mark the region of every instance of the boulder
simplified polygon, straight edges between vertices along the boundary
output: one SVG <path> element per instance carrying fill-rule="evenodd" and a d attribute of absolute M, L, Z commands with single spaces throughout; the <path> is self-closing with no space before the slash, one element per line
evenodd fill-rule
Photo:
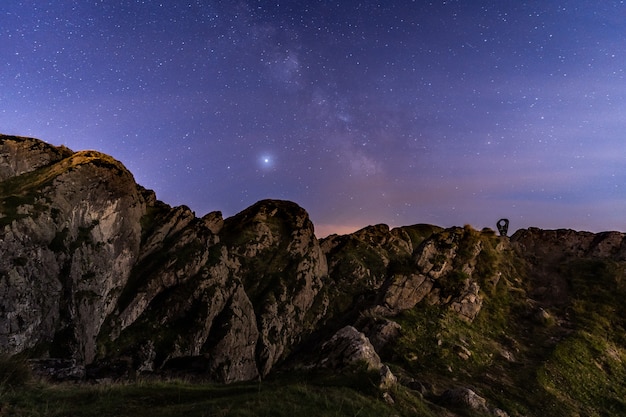
<path fill-rule="evenodd" d="M 383 365 L 377 353 L 367 337 L 352 326 L 345 326 L 336 333 L 326 342 L 322 345 L 320 354 L 321 358 L 319 365 L 333 369 L 340 369 L 360 364 L 364 364 L 369 370 L 380 370 Z"/>

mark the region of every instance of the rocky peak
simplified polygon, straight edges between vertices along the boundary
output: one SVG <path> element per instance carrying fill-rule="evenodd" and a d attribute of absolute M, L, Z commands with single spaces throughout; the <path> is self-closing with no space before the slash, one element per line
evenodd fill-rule
<path fill-rule="evenodd" d="M 570 257 L 585 257 L 612 258 L 616 260 L 626 260 L 626 247 L 625 234 L 618 232 L 605 232 L 596 234 L 588 232 L 581 232 L 568 229 L 546 230 L 535 228 L 518 230 L 510 239 L 515 244 L 519 250 L 547 261 L 553 261 Z"/>
<path fill-rule="evenodd" d="M 74 152 L 64 147 L 56 147 L 36 139 L 14 136 L 0 135 L 0 181 L 32 171 L 49 165 L 59 161 L 67 157 Z"/>
<path fill-rule="evenodd" d="M 240 265 L 240 276 L 247 295 L 251 298 L 257 317 L 260 337 L 257 351 L 261 374 L 266 375 L 287 349 L 300 340 L 306 317 L 313 304 L 322 285 L 322 279 L 328 274 L 326 261 L 314 233 L 314 229 L 306 211 L 295 204 L 288 201 L 264 200 L 259 202 L 237 215 L 225 220 L 223 228 L 220 233 L 221 240 L 235 257 Z"/>

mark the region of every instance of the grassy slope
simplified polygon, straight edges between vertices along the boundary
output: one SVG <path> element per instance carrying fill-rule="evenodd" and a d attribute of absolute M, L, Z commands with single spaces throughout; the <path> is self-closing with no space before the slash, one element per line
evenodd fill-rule
<path fill-rule="evenodd" d="M 606 259 L 566 259 L 554 267 L 556 273 L 565 278 L 570 296 L 565 303 L 553 304 L 530 301 L 532 266 L 510 251 L 499 253 L 495 251 L 496 238 L 483 235 L 483 251 L 475 272 L 485 298 L 483 308 L 475 321 L 471 324 L 461 320 L 444 306 L 426 306 L 422 304 L 400 316 L 398 321 L 403 325 L 403 335 L 394 351 L 396 365 L 406 371 L 408 376 L 429 384 L 437 395 L 449 387 L 462 386 L 469 387 L 486 397 L 492 405 L 507 411 L 512 416 L 626 416 L 626 333 L 624 329 L 626 285 L 623 281 L 625 265 Z M 472 352 L 470 359 L 461 359 L 457 353 L 460 345 Z M 495 269 L 503 273 L 496 285 L 487 279 Z M 472 415 L 465 411 L 460 415 Z"/>

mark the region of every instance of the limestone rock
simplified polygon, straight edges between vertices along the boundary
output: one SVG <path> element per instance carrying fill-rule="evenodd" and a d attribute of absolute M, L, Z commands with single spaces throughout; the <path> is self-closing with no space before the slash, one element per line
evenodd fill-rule
<path fill-rule="evenodd" d="M 423 274 L 416 273 L 410 274 L 400 274 L 394 275 L 384 296 L 383 304 L 388 310 L 390 314 L 396 314 L 402 311 L 407 310 L 412 308 L 420 302 L 430 293 L 433 288 L 433 280 Z"/>
<path fill-rule="evenodd" d="M 505 412 L 505 411 L 498 408 L 492 408 L 491 410 L 490 408 L 491 415 L 493 415 L 495 417 L 509 417 L 509 414 Z"/>
<path fill-rule="evenodd" d="M 460 359 L 467 360 L 472 356 L 472 352 L 464 346 L 460 345 L 455 345 L 453 350 L 457 355 Z"/>
<path fill-rule="evenodd" d="M 480 287 L 478 283 L 474 282 L 468 282 L 468 288 L 461 293 L 451 304 L 451 308 L 458 313 L 461 318 L 471 322 L 474 320 L 480 311 L 483 303 L 483 299 L 479 291 Z"/>
<path fill-rule="evenodd" d="M 532 319 L 537 323 L 542 325 L 547 326 L 551 323 L 554 322 L 554 318 L 549 312 L 542 308 L 538 308 L 536 312 L 533 314 Z"/>
<path fill-rule="evenodd" d="M 410 272 L 397 273 L 391 276 L 383 290 L 382 302 L 377 310 L 380 314 L 395 315 L 414 307 L 423 300 L 427 299 L 430 304 L 446 304 L 462 318 L 470 322 L 477 316 L 482 306 L 483 298 L 480 292 L 480 285 L 473 276 L 478 257 L 482 250 L 482 242 L 476 237 L 478 233 L 468 228 L 452 228 L 425 239 L 412 256 L 410 263 Z"/>
<path fill-rule="evenodd" d="M 318 243 L 308 214 L 294 203 L 265 199 L 225 221 L 219 212 L 210 213 L 199 220 L 187 206 L 171 207 L 157 200 L 154 193 L 137 185 L 131 175 L 118 161 L 94 151 L 74 152 L 32 139 L 4 137 L 1 146 L 2 243 L 0 265 L 0 292 L 6 314 L 0 322 L 0 346 L 10 354 L 49 345 L 47 354 L 95 366 L 108 363 L 126 363 L 137 372 L 155 372 L 184 362 L 186 358 L 213 379 L 228 382 L 266 376 L 278 361 L 317 327 L 336 320 L 347 320 L 381 301 L 374 293 L 383 290 L 382 306 L 385 312 L 398 313 L 419 303 L 431 290 L 442 272 L 427 262 L 441 246 L 433 236 L 442 229 L 421 225 L 390 229 L 385 224 L 367 227 L 350 236 L 335 236 Z M 380 350 L 398 336 L 399 328 L 395 322 L 377 322 L 367 331 Z M 416 264 L 424 268 L 412 273 Z"/>
<path fill-rule="evenodd" d="M 218 376 L 214 378 L 223 382 L 231 382 L 252 380 L 259 377 L 259 372 L 256 360 L 256 349 L 259 337 L 259 332 L 253 306 L 241 286 L 239 287 L 230 302 L 223 311 L 224 317 L 217 321 L 221 326 L 212 337 L 214 344 L 206 344 L 203 348 L 209 358 L 209 373 Z"/>
<path fill-rule="evenodd" d="M 361 363 L 365 364 L 368 369 L 380 370 L 382 365 L 380 358 L 372 345 L 365 335 L 352 326 L 346 326 L 333 335 L 332 338 L 322 345 L 321 352 L 322 359 L 320 365 L 334 369 L 340 369 Z"/>
<path fill-rule="evenodd" d="M 420 293 L 404 281 L 413 279 L 413 255 L 418 249 L 423 241 L 440 229 L 432 226 L 418 225 L 389 229 L 388 225 L 380 224 L 366 227 L 350 235 L 339 236 L 333 235 L 321 240 L 321 248 L 328 260 L 328 275 L 329 280 L 325 293 L 327 310 L 324 320 L 331 320 L 336 317 L 357 316 L 360 311 L 376 306 L 382 315 L 395 314 L 407 306 L 412 306 L 419 301 Z M 384 301 L 372 300 L 372 293 L 389 292 Z M 398 281 L 393 288 L 388 288 L 394 285 L 389 283 L 391 276 Z M 428 283 L 424 283 L 423 292 L 428 292 Z"/>
<path fill-rule="evenodd" d="M 395 401 L 389 392 L 385 391 L 382 395 L 382 398 L 384 402 L 390 405 L 394 405 L 395 403 Z"/>

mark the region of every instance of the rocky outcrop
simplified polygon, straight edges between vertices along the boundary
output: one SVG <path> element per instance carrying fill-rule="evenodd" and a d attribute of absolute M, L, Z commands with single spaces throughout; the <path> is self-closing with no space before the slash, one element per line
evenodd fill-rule
<path fill-rule="evenodd" d="M 150 220 L 159 226 L 143 238 L 148 248 L 161 247 L 158 252 L 143 254 L 130 275 L 129 283 L 108 323 L 108 333 L 103 336 L 104 358 L 121 349 L 143 367 L 152 370 L 186 368 L 191 362 L 196 371 L 204 372 L 209 378 L 224 382 L 253 379 L 266 374 L 302 336 L 305 315 L 309 312 L 326 271 L 326 264 L 306 212 L 292 203 L 266 200 L 227 220 L 217 228 L 210 228 L 216 221 L 199 220 L 183 213 L 164 217 L 171 220 L 163 222 L 159 214 Z M 136 357 L 146 343 L 150 346 L 148 357 Z"/>
<path fill-rule="evenodd" d="M 623 259 L 626 254 L 623 243 L 624 237 L 622 233 L 614 232 L 608 232 L 597 234 L 586 232 L 581 232 L 568 229 L 550 230 L 544 230 L 536 228 L 530 228 L 518 231 L 511 237 L 511 241 L 515 243 L 519 249 L 530 256 L 552 261 L 569 257 L 575 257 L 580 258 L 589 256 L 602 257 L 614 257 Z"/>
<path fill-rule="evenodd" d="M 177 368 L 183 363 L 193 363 L 195 368 L 220 381 L 248 380 L 267 374 L 301 337 L 306 323 L 310 327 L 316 318 L 306 317 L 327 274 L 326 258 L 321 250 L 306 212 L 293 203 L 266 200 L 225 221 L 217 211 L 199 219 L 186 206 L 172 208 L 157 200 L 153 193 L 138 186 L 125 168 L 110 157 L 93 151 L 75 152 L 65 148 L 57 148 L 34 139 L 4 136 L 0 140 L 1 207 L 0 218 L 0 299 L 0 348 L 9 355 L 29 350 L 103 369 L 107 363 L 127 363 L 121 373 Z"/>
<path fill-rule="evenodd" d="M 401 325 L 394 321 L 384 318 L 367 318 L 362 320 L 357 321 L 357 325 L 361 328 L 370 341 L 377 353 L 378 352 L 382 352 L 387 346 L 391 345 L 399 338 L 402 329 Z"/>
<path fill-rule="evenodd" d="M 623 344 L 626 249 L 625 235 L 617 232 L 593 233 L 564 230 L 521 229 L 509 238 L 496 236 L 490 228 L 478 231 L 468 226 L 445 229 L 423 224 L 393 228 L 383 225 L 369 226 L 350 235 L 328 237 L 319 241 L 306 211 L 292 201 L 263 200 L 227 219 L 216 211 L 199 218 L 187 206 L 171 207 L 157 199 L 154 193 L 139 186 L 121 163 L 96 151 L 75 152 L 30 138 L 0 136 L 0 354 L 26 356 L 37 373 L 62 379 L 129 377 L 144 373 L 159 375 L 194 375 L 205 380 L 232 382 L 260 379 L 277 370 L 312 367 L 350 373 L 364 365 L 369 379 L 377 371 L 380 378 L 367 381 L 383 391 L 383 399 L 390 405 L 405 394 L 391 389 L 399 382 L 424 399 L 462 413 L 508 415 L 502 410 L 511 400 L 497 396 L 511 389 L 517 402 L 524 402 L 527 393 L 537 401 L 572 406 L 570 415 L 595 415 L 585 404 L 589 401 L 621 408 L 622 403 L 604 398 L 611 377 L 619 394 L 626 356 Z M 584 387 L 576 387 L 578 374 L 590 376 Z M 523 394 L 510 388 L 517 384 L 533 386 Z M 589 369 L 580 358 L 594 358 Z M 519 368 L 530 363 L 536 367 L 530 371 Z M 447 390 L 450 386 L 473 387 Z"/>
<path fill-rule="evenodd" d="M 481 311 L 480 284 L 472 276 L 480 241 L 461 257 L 469 231 L 454 229 L 442 234 L 443 229 L 424 224 L 392 229 L 384 225 L 370 226 L 348 236 L 332 236 L 318 243 L 306 211 L 291 202 L 264 200 L 226 220 L 218 211 L 199 218 L 186 206 L 172 208 L 157 200 L 154 193 L 137 185 L 129 172 L 118 161 L 94 151 L 75 152 L 33 139 L 3 136 L 0 149 L 0 192 L 2 196 L 0 282 L 4 320 L 0 320 L 0 345 L 6 353 L 44 350 L 46 355 L 78 361 L 87 365 L 129 357 L 127 372 L 175 368 L 189 358 L 215 380 L 232 381 L 266 376 L 294 347 L 326 325 L 330 330 L 357 323 L 362 312 L 394 316 L 423 302 L 445 304 L 470 321 Z M 366 328 L 380 350 L 399 333 L 397 322 Z M 236 362 L 228 355 L 237 352 Z"/>
<path fill-rule="evenodd" d="M 373 311 L 385 315 L 392 316 L 411 309 L 424 300 L 431 304 L 447 304 L 464 319 L 472 321 L 480 311 L 483 299 L 480 290 L 480 281 L 485 277 L 473 277 L 479 256 L 483 250 L 483 242 L 478 233 L 470 228 L 453 228 L 442 232 L 434 234 L 427 238 L 409 255 L 396 260 L 399 266 L 387 270 L 387 279 L 380 292 L 380 301 Z"/>
<path fill-rule="evenodd" d="M 563 305 L 572 297 L 570 285 L 566 275 L 559 272 L 563 264 L 575 259 L 585 259 L 608 260 L 615 262 L 626 262 L 626 239 L 624 233 L 614 232 L 605 232 L 596 234 L 588 232 L 580 232 L 568 229 L 550 230 L 543 230 L 536 227 L 517 231 L 511 238 L 512 247 L 529 261 L 533 272 L 529 277 L 532 283 L 532 289 L 531 296 L 540 302 L 552 305 Z"/>
<path fill-rule="evenodd" d="M 300 340 L 307 316 L 322 285 L 322 280 L 327 274 L 327 264 L 314 233 L 314 228 L 305 211 L 294 203 L 278 201 L 265 200 L 226 220 L 220 236 L 225 246 L 240 266 L 238 274 L 244 287 L 254 306 L 260 335 L 257 347 L 257 356 L 260 374 L 266 375 L 287 350 Z"/>

